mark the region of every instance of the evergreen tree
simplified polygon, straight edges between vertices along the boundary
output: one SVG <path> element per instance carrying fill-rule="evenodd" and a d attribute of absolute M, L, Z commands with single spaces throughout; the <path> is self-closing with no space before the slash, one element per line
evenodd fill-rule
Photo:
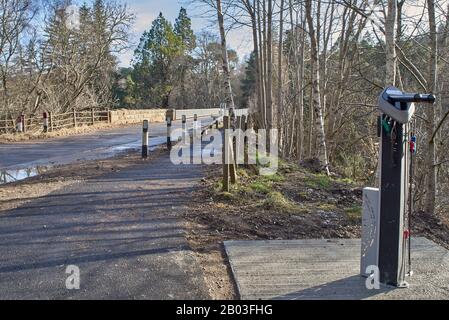
<path fill-rule="evenodd" d="M 254 51 L 250 56 L 247 62 L 247 65 L 245 69 L 245 78 L 241 80 L 242 100 L 242 105 L 243 109 L 248 107 L 248 102 L 251 97 L 255 91 L 256 77 L 256 61 Z"/>
<path fill-rule="evenodd" d="M 169 104 L 169 100 L 176 78 L 173 73 L 176 69 L 176 64 L 177 60 L 183 53 L 183 46 L 181 38 L 176 35 L 170 22 L 165 19 L 161 12 L 157 19 L 153 21 L 151 29 L 145 32 L 141 38 L 140 43 L 134 54 L 134 79 L 138 86 L 137 93 L 141 99 L 140 104 L 151 102 L 152 106 L 166 108 Z"/>
<path fill-rule="evenodd" d="M 178 18 L 176 20 L 174 30 L 175 34 L 181 39 L 183 47 L 183 55 L 179 60 L 179 64 L 177 72 L 177 79 L 180 85 L 181 98 L 179 102 L 181 108 L 187 108 L 188 106 L 187 92 L 185 86 L 186 79 L 189 73 L 193 67 L 194 62 L 190 54 L 196 46 L 196 38 L 194 33 L 191 27 L 191 19 L 188 17 L 186 9 L 182 8 L 181 7 Z"/>
<path fill-rule="evenodd" d="M 181 38 L 184 48 L 186 52 L 191 52 L 196 46 L 196 37 L 192 29 L 191 24 L 191 20 L 188 16 L 185 8 L 181 8 L 179 15 L 175 22 L 174 31 L 177 36 Z"/>

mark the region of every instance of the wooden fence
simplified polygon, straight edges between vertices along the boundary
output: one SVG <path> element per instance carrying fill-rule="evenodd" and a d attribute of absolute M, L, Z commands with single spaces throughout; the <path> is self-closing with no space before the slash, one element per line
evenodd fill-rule
<path fill-rule="evenodd" d="M 85 125 L 93 125 L 100 122 L 106 123 L 110 123 L 110 114 L 109 110 L 99 110 L 92 109 L 88 110 L 74 110 L 70 112 L 62 113 L 56 113 L 48 112 L 48 132 L 56 131 L 65 128 L 74 128 Z M 25 115 L 23 121 L 23 132 L 35 132 L 44 131 L 44 120 L 43 113 L 39 115 Z M 0 133 L 13 133 L 17 132 L 17 120 L 8 118 L 6 119 L 0 119 Z"/>
<path fill-rule="evenodd" d="M 87 110 L 75 110 L 64 113 L 48 113 L 48 132 L 56 131 L 65 128 L 73 128 L 85 125 L 92 125 L 99 122 L 116 124 L 121 123 L 139 123 L 145 119 L 149 120 L 153 117 L 158 117 L 156 109 L 134 110 L 113 110 L 115 111 L 103 110 L 89 109 Z M 200 117 L 203 116 L 219 116 L 228 115 L 228 111 L 217 108 L 209 109 L 194 109 L 176 110 L 175 115 L 172 119 L 181 119 L 184 114 L 187 118 L 191 118 L 195 114 Z M 44 118 L 42 113 L 38 115 L 24 115 L 23 126 L 22 132 L 44 132 Z M 5 133 L 13 133 L 18 132 L 17 127 L 17 119 L 5 118 L 0 115 L 0 134 Z M 235 116 L 247 115 L 248 109 L 235 109 Z M 165 119 L 165 111 L 159 118 Z M 156 112 L 155 116 L 151 112 Z M 164 121 L 162 120 L 154 120 L 157 121 Z"/>

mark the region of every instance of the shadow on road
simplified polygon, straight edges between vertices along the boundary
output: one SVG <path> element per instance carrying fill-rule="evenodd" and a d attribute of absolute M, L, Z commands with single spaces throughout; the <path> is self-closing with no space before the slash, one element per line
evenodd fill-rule
<path fill-rule="evenodd" d="M 201 166 L 173 166 L 166 154 L 156 159 L 130 167 L 124 170 L 107 174 L 30 201 L 19 208 L 1 212 L 0 219 L 0 299 L 99 299 L 103 298 L 114 299 L 200 299 L 208 297 L 201 272 L 185 239 L 182 222 L 178 218 L 191 198 L 191 193 L 201 176 Z M 69 265 L 78 265 L 81 273 L 81 290 L 71 291 L 65 288 L 66 273 L 65 268 Z"/>

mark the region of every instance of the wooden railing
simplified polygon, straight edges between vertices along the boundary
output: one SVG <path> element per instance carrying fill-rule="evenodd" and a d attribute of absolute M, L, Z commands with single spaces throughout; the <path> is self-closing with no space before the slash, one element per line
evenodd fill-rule
<path fill-rule="evenodd" d="M 93 125 L 101 122 L 106 123 L 110 123 L 110 114 L 109 110 L 101 110 L 92 109 L 88 110 L 74 110 L 70 112 L 62 113 L 56 113 L 48 112 L 48 132 L 56 131 L 65 128 L 74 128 L 86 125 Z M 44 131 L 44 126 L 45 122 L 43 114 L 39 115 L 24 115 L 22 122 L 22 132 L 35 132 Z M 13 133 L 18 132 L 17 119 L 0 119 L 0 133 Z"/>

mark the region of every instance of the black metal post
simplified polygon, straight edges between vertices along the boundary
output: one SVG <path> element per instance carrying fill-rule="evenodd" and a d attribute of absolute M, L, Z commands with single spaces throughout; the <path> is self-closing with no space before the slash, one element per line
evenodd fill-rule
<path fill-rule="evenodd" d="M 380 205 L 380 224 L 379 247 L 379 261 L 380 281 L 385 284 L 401 287 L 406 286 L 405 277 L 405 271 L 403 267 L 403 255 L 405 254 L 403 249 L 404 239 L 404 213 L 407 188 L 406 177 L 406 164 L 405 160 L 407 149 L 407 143 L 404 142 L 404 133 L 406 124 L 399 123 L 383 115 L 382 117 L 381 148 L 382 152 L 381 156 Z"/>
<path fill-rule="evenodd" d="M 144 158 L 144 159 L 148 157 L 148 145 L 149 127 L 149 121 L 144 119 L 143 124 L 142 145 L 142 158 Z"/>
<path fill-rule="evenodd" d="M 167 116 L 167 146 L 168 150 L 171 150 L 172 146 L 171 139 L 171 132 L 172 120 L 170 116 Z"/>

